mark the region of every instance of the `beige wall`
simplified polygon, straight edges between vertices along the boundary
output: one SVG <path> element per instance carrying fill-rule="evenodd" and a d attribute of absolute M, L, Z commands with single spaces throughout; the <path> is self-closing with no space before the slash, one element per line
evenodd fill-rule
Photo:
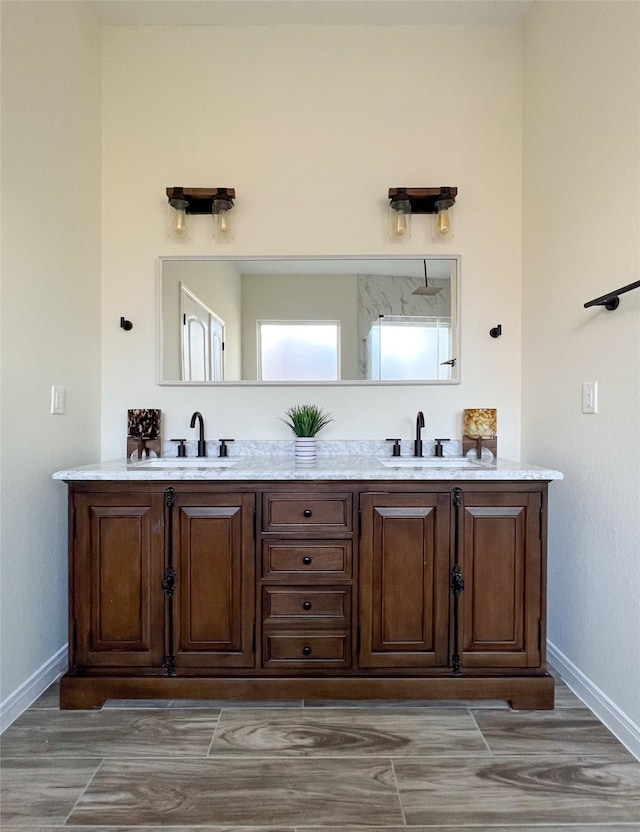
<path fill-rule="evenodd" d="M 635 725 L 637 752 L 640 741 L 640 290 L 624 295 L 617 311 L 583 307 L 584 302 L 639 279 L 640 245 L 640 4 L 622 2 L 536 3 L 526 24 L 525 55 L 523 310 L 523 456 L 564 470 L 566 480 L 552 487 L 549 553 L 549 637 L 552 645 L 601 691 L 610 716 L 620 709 Z M 591 380 L 599 383 L 599 413 L 593 416 L 581 414 L 581 384 Z"/>
<path fill-rule="evenodd" d="M 92 461 L 99 456 L 100 414 L 100 50 L 98 25 L 85 6 L 65 3 L 2 2 L 2 231 L 1 406 L 0 461 L 2 512 L 1 545 L 1 643 L 0 701 L 4 701 L 66 643 L 67 550 L 66 487 L 51 480 L 53 470 Z M 53 383 L 67 387 L 66 416 L 50 416 L 50 388 Z"/>
<path fill-rule="evenodd" d="M 473 405 L 498 407 L 502 455 L 520 456 L 520 312 L 522 95 L 521 84 L 521 30 L 514 27 L 254 27 L 113 27 L 103 30 L 103 458 L 123 456 L 128 407 L 162 407 L 165 436 L 183 436 L 193 409 L 204 412 L 208 437 L 289 438 L 279 417 L 293 402 L 313 400 L 335 413 L 325 438 L 412 437 L 417 409 L 426 412 L 426 437 L 460 435 L 462 409 Z M 426 386 L 380 387 L 159 388 L 156 384 L 155 268 L 157 255 L 391 255 L 395 254 L 462 254 L 462 384 L 445 388 Z M 456 238 L 448 244 L 432 243 L 423 218 L 415 219 L 412 239 L 399 248 L 387 239 L 387 190 L 392 185 L 458 185 Z M 190 244 L 177 243 L 166 237 L 166 186 L 232 186 L 237 190 L 236 239 L 222 249 L 209 237 L 210 219 L 196 216 Z M 116 326 L 123 313 L 134 322 L 134 330 L 124 335 Z M 123 191 L 135 196 L 135 210 L 123 211 Z M 487 332 L 501 322 L 505 334 L 496 342 Z"/>

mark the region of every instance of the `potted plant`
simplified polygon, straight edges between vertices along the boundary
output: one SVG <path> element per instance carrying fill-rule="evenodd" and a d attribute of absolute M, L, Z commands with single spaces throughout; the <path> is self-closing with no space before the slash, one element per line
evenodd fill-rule
<path fill-rule="evenodd" d="M 290 427 L 296 436 L 294 454 L 296 465 L 313 465 L 316 461 L 316 444 L 315 437 L 320 430 L 333 420 L 332 414 L 324 411 L 321 407 L 311 404 L 305 404 L 291 406 L 286 412 L 286 418 L 281 420 Z"/>

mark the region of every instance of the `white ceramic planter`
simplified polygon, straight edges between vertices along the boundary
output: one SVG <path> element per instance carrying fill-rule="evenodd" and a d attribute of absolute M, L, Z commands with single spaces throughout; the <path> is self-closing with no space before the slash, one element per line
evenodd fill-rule
<path fill-rule="evenodd" d="M 316 442 L 315 437 L 296 437 L 295 441 L 294 454 L 295 463 L 296 467 L 315 466 L 317 457 Z"/>

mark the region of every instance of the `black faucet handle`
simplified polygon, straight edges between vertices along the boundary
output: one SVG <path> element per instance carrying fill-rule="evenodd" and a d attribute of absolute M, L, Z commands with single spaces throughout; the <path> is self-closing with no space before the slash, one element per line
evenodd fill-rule
<path fill-rule="evenodd" d="M 226 443 L 233 442 L 235 439 L 227 438 L 219 438 L 220 445 L 219 450 L 219 457 L 228 457 L 228 448 Z"/>
<path fill-rule="evenodd" d="M 392 457 L 401 457 L 401 448 L 400 444 L 401 440 L 400 438 L 387 438 L 385 441 L 394 443 L 392 450 Z"/>
<path fill-rule="evenodd" d="M 435 448 L 434 455 L 437 457 L 443 457 L 443 447 L 442 443 L 452 441 L 448 438 L 437 438 L 434 440 L 435 444 Z"/>
<path fill-rule="evenodd" d="M 185 444 L 187 439 L 171 439 L 170 441 L 178 443 L 177 448 L 177 457 L 181 458 L 186 457 L 186 448 Z"/>

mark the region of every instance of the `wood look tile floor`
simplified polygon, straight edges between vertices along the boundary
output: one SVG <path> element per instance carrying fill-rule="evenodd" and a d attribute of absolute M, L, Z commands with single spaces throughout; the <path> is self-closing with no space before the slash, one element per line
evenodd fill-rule
<path fill-rule="evenodd" d="M 6 731 L 0 740 L 0 829 L 4 832 L 71 830 L 78 832 L 389 832 L 466 829 L 475 832 L 640 832 L 640 765 L 558 678 L 555 711 L 511 711 L 504 702 L 276 702 L 270 703 L 113 701 L 98 711 L 59 711 L 56 684 Z"/>

